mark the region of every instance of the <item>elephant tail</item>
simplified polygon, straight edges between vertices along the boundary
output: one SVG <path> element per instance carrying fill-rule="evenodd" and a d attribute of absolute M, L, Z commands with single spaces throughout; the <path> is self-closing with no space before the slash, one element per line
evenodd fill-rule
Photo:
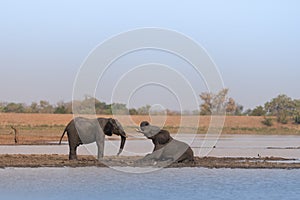
<path fill-rule="evenodd" d="M 67 133 L 67 128 L 66 128 L 63 133 L 60 139 L 59 144 L 60 146 L 61 144 L 61 142 L 65 134 L 66 131 Z"/>

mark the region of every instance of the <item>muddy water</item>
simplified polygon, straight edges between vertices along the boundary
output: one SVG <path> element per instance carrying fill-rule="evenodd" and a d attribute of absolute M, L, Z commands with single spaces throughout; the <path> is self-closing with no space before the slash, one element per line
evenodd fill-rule
<path fill-rule="evenodd" d="M 173 135 L 177 139 L 189 143 L 192 147 L 196 156 L 234 157 L 257 157 L 259 156 L 264 157 L 269 156 L 291 158 L 295 158 L 300 159 L 300 136 L 291 136 L 273 135 L 269 136 L 265 135 L 221 135 L 217 141 L 214 136 L 205 138 L 203 135 L 180 134 L 182 135 Z M 0 146 L 0 154 L 20 154 L 18 153 L 27 154 L 68 154 L 68 144 L 63 145 L 30 145 Z M 122 155 L 127 156 L 133 156 L 144 155 L 152 151 L 153 146 L 150 140 L 146 140 L 139 135 L 131 134 L 131 138 L 126 143 L 124 151 Z M 105 145 L 105 155 L 114 155 L 118 152 L 119 142 L 118 140 L 106 140 Z M 94 142 L 93 144 L 80 146 L 78 150 L 78 154 L 87 155 L 97 155 L 97 148 Z M 202 143 L 205 139 L 206 143 Z"/>

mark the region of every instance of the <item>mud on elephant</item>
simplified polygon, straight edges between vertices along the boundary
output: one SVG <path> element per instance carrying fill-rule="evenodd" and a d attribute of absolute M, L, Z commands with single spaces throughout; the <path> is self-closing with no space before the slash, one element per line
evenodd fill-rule
<path fill-rule="evenodd" d="M 66 131 L 68 136 L 69 150 L 69 160 L 77 159 L 77 155 L 76 151 L 78 146 L 82 144 L 88 144 L 94 142 L 96 142 L 98 150 L 98 160 L 102 159 L 104 154 L 104 149 L 105 135 L 110 136 L 113 134 L 121 136 L 121 140 L 120 147 L 119 151 L 117 155 L 121 153 L 124 147 L 126 139 L 126 134 L 123 128 L 119 122 L 115 119 L 109 118 L 105 118 L 89 119 L 81 117 L 76 117 L 68 123 L 60 139 L 59 144 L 61 144 L 62 139 Z"/>
<path fill-rule="evenodd" d="M 140 129 L 138 130 L 137 131 L 143 134 L 149 139 L 151 139 L 154 145 L 154 148 L 152 153 L 145 156 L 141 161 L 147 161 L 151 160 L 160 161 L 170 160 L 172 162 L 185 162 L 194 161 L 194 153 L 189 145 L 183 142 L 177 140 L 171 137 L 169 132 L 166 130 L 158 128 L 160 127 L 150 125 L 147 121 L 143 121 L 140 125 Z"/>

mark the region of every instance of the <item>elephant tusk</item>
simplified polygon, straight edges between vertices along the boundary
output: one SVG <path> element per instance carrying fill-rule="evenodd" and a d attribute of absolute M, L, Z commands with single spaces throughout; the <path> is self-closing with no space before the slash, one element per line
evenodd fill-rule
<path fill-rule="evenodd" d="M 143 132 L 141 129 L 136 128 L 135 131 L 140 133 L 144 133 Z"/>

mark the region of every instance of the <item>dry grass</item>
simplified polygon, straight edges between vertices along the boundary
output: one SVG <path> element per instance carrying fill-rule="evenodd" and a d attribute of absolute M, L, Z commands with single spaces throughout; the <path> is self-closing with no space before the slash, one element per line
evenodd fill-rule
<path fill-rule="evenodd" d="M 0 144 L 14 144 L 14 137 L 11 127 L 12 125 L 19 130 L 19 139 L 22 144 L 43 143 L 49 141 L 58 141 L 66 125 L 74 116 L 70 114 L 27 114 L 5 113 L 0 113 Z M 206 133 L 211 120 L 211 116 L 166 116 L 166 118 L 159 116 L 155 116 L 151 118 L 148 116 L 124 116 L 115 116 L 121 123 L 127 132 L 134 132 L 134 129 L 138 126 L 140 122 L 145 120 L 150 121 L 154 124 L 163 126 L 171 132 L 177 132 L 180 126 L 182 132 L 191 132 Z M 224 124 L 223 133 L 238 134 L 300 134 L 300 126 L 290 123 L 285 125 L 277 123 L 275 118 L 273 121 L 274 125 L 272 127 L 268 127 L 262 124 L 263 117 L 247 116 L 227 116 Z M 97 116 L 100 117 L 113 117 L 111 116 Z"/>
<path fill-rule="evenodd" d="M 30 126 L 47 125 L 51 126 L 56 125 L 64 125 L 66 124 L 72 119 L 73 115 L 55 114 L 37 114 L 9 113 L 1 113 L 0 116 L 0 126 L 12 125 L 25 126 Z"/>
<path fill-rule="evenodd" d="M 18 125 L 19 126 L 32 126 L 30 127 L 39 126 L 64 126 L 73 118 L 73 114 L 34 114 L 12 113 L 0 113 L 0 126 Z M 258 116 L 226 116 L 225 123 L 224 127 L 255 127 L 257 128 L 266 126 L 261 123 L 263 117 Z M 211 116 L 166 116 L 165 126 L 180 126 L 181 121 L 183 121 L 184 125 L 191 126 L 195 124 L 195 122 L 199 121 L 199 126 L 208 126 L 211 120 Z M 137 115 L 129 116 L 119 115 L 121 116 L 114 116 L 125 126 L 130 126 L 134 125 L 137 126 L 140 122 L 144 120 L 151 121 L 151 118 L 148 116 Z M 275 128 L 281 127 L 294 128 L 298 126 L 290 123 L 285 125 L 276 123 L 275 117 L 273 121 Z M 157 121 L 165 119 L 164 117 L 154 116 L 152 121 Z M 100 117 L 111 117 L 113 116 L 107 115 L 101 115 Z"/>

